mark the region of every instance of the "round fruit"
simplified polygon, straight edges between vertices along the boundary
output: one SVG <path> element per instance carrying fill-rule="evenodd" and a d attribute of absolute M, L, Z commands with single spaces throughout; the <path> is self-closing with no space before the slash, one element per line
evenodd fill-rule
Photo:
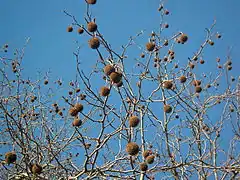
<path fill-rule="evenodd" d="M 126 148 L 126 152 L 130 155 L 134 156 L 138 154 L 139 150 L 139 146 L 134 142 L 131 142 L 127 144 Z"/>
<path fill-rule="evenodd" d="M 73 31 L 73 27 L 72 26 L 68 26 L 67 28 L 67 32 L 72 32 Z"/>
<path fill-rule="evenodd" d="M 180 76 L 179 80 L 180 80 L 181 83 L 185 83 L 187 79 L 185 76 Z"/>
<path fill-rule="evenodd" d="M 96 37 L 92 37 L 94 38 L 91 38 L 88 42 L 90 48 L 95 49 L 99 48 L 100 44 L 100 42 L 98 38 Z"/>
<path fill-rule="evenodd" d="M 110 78 L 113 83 L 119 83 L 120 82 L 122 78 L 122 74 L 117 72 L 113 72 L 110 74 Z"/>
<path fill-rule="evenodd" d="M 214 42 L 210 40 L 208 42 L 212 47 L 214 44 Z"/>
<path fill-rule="evenodd" d="M 130 127 L 134 127 L 138 126 L 138 125 L 140 121 L 140 119 L 136 116 L 131 116 L 129 119 L 129 125 Z"/>
<path fill-rule="evenodd" d="M 141 171 L 147 171 L 148 170 L 148 166 L 147 163 L 143 162 L 141 163 L 140 163 L 139 167 Z"/>
<path fill-rule="evenodd" d="M 151 42 L 148 42 L 146 45 L 146 49 L 149 51 L 153 51 L 155 47 L 155 43 Z"/>
<path fill-rule="evenodd" d="M 87 1 L 88 4 L 92 4 L 93 5 L 94 3 L 95 5 L 97 0 L 87 0 Z"/>
<path fill-rule="evenodd" d="M 82 125 L 82 121 L 77 117 L 75 117 L 72 123 L 72 125 L 78 127 Z"/>
<path fill-rule="evenodd" d="M 83 109 L 83 105 L 79 103 L 77 103 L 78 104 L 75 104 L 74 108 L 78 111 L 76 112 L 81 112 Z"/>
<path fill-rule="evenodd" d="M 182 34 L 179 38 L 180 43 L 185 44 L 183 43 L 187 42 L 188 38 L 189 37 L 185 34 Z"/>
<path fill-rule="evenodd" d="M 5 155 L 5 161 L 7 164 L 14 163 L 16 161 L 17 157 L 16 153 L 14 152 L 7 152 Z"/>
<path fill-rule="evenodd" d="M 200 93 L 202 90 L 201 86 L 196 86 L 195 88 L 195 92 L 198 93 Z"/>
<path fill-rule="evenodd" d="M 163 82 L 163 87 L 167 89 L 171 89 L 173 85 L 171 81 L 168 80 Z"/>
<path fill-rule="evenodd" d="M 71 107 L 69 110 L 69 114 L 72 116 L 76 116 L 78 113 L 78 112 L 75 107 Z"/>
<path fill-rule="evenodd" d="M 100 91 L 100 95 L 105 97 L 109 95 L 110 93 L 110 89 L 108 87 L 102 86 L 104 87 L 101 87 Z"/>
<path fill-rule="evenodd" d="M 151 154 L 149 150 L 145 150 L 143 153 L 143 156 L 145 159 Z"/>
<path fill-rule="evenodd" d="M 146 161 L 148 164 L 152 164 L 154 161 L 155 156 L 153 155 L 148 156 L 146 159 Z"/>
<path fill-rule="evenodd" d="M 40 174 L 42 171 L 42 166 L 38 164 L 33 164 L 31 168 L 32 173 L 35 174 Z"/>
<path fill-rule="evenodd" d="M 192 84 L 195 86 L 200 86 L 201 85 L 201 81 L 199 80 L 193 80 Z"/>
<path fill-rule="evenodd" d="M 84 30 L 84 29 L 80 27 L 79 29 L 78 27 L 78 32 L 79 34 L 83 34 Z"/>
<path fill-rule="evenodd" d="M 166 113 L 170 113 L 172 111 L 172 107 L 169 105 L 164 105 L 164 112 Z"/>
<path fill-rule="evenodd" d="M 109 75 L 113 72 L 115 72 L 115 68 L 111 65 L 109 64 L 105 66 L 104 69 L 104 73 L 107 75 Z"/>
<path fill-rule="evenodd" d="M 87 28 L 89 32 L 95 32 L 97 29 L 97 24 L 94 22 L 90 22 L 87 24 Z"/>

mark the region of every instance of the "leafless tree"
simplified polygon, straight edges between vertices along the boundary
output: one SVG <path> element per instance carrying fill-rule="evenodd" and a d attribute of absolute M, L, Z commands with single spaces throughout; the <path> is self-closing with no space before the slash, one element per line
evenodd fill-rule
<path fill-rule="evenodd" d="M 138 44 L 138 40 L 146 33 L 142 31 L 129 38 L 128 42 L 122 46 L 122 52 L 115 51 L 101 32 L 99 26 L 89 11 L 93 6 L 97 6 L 97 0 L 85 0 L 86 10 L 85 24 L 80 24 L 75 16 L 65 10 L 64 12 L 72 21 L 71 26 L 67 27 L 67 32 L 76 32 L 89 38 L 88 45 L 98 57 L 95 67 L 89 71 L 81 66 L 79 54 L 84 53 L 79 46 L 74 53 L 76 64 L 76 75 L 70 83 L 68 94 L 58 93 L 59 89 L 65 88 L 63 80 L 59 79 L 53 82 L 49 80 L 49 74 L 40 72 L 38 80 L 26 79 L 23 75 L 22 63 L 29 38 L 22 49 L 16 49 L 14 58 L 7 57 L 8 44 L 3 47 L 0 57 L 1 66 L 0 95 L 0 122 L 1 126 L 0 145 L 2 150 L 0 175 L 6 179 L 135 179 L 226 179 L 238 179 L 240 170 L 239 143 L 240 136 L 239 107 L 240 86 L 238 77 L 231 77 L 232 63 L 231 57 L 228 53 L 225 59 L 216 58 L 216 71 L 200 73 L 196 69 L 206 63 L 202 57 L 204 50 L 214 45 L 221 36 L 214 31 L 215 21 L 206 31 L 206 35 L 195 54 L 191 57 L 186 57 L 186 64 L 179 63 L 174 59 L 179 56 L 175 50 L 177 46 L 184 46 L 190 38 L 185 32 L 177 32 L 171 37 L 162 40 L 161 34 L 168 27 L 162 21 L 158 32 L 152 32 L 145 44 Z M 132 47 L 136 47 L 143 53 L 131 60 L 127 56 Z M 169 12 L 161 2 L 158 9 L 162 19 L 170 13 Z M 134 68 L 127 66 L 125 61 L 130 61 Z M 101 82 L 102 86 L 96 86 L 97 82 Z"/>

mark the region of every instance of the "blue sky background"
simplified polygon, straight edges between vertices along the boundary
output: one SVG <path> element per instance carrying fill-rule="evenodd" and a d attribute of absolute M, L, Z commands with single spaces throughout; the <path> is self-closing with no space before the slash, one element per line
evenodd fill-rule
<path fill-rule="evenodd" d="M 43 70 L 51 69 L 54 75 L 58 75 L 59 72 L 66 72 L 66 67 L 70 67 L 68 73 L 64 74 L 64 78 L 71 78 L 72 75 L 70 70 L 74 68 L 75 64 L 72 53 L 76 48 L 76 39 L 82 47 L 84 53 L 83 62 L 87 63 L 91 62 L 91 58 L 94 59 L 94 53 L 89 54 L 90 51 L 86 43 L 87 37 L 81 37 L 76 33 L 66 33 L 66 27 L 73 21 L 61 11 L 66 10 L 70 13 L 76 16 L 80 23 L 85 23 L 83 17 L 85 14 L 85 3 L 80 0 L 62 1 L 64 0 L 47 0 L 37 1 L 25 0 L 21 1 L 7 0 L 1 0 L 0 9 L 0 21 L 2 25 L 0 31 L 1 37 L 0 44 L 8 43 L 10 47 L 15 48 L 22 47 L 27 37 L 32 38 L 26 51 L 26 55 L 23 62 L 26 74 L 35 75 L 36 69 Z M 223 34 L 223 39 L 219 41 L 211 50 L 210 56 L 217 56 L 224 57 L 227 53 L 228 46 L 233 46 L 232 56 L 235 67 L 239 66 L 238 55 L 238 50 L 240 47 L 239 37 L 240 27 L 238 18 L 240 14 L 238 9 L 240 2 L 236 0 L 229 1 L 223 0 L 212 0 L 192 1 L 188 0 L 182 1 L 174 0 L 166 3 L 166 8 L 170 10 L 170 15 L 166 19 L 170 26 L 166 35 L 170 35 L 179 30 L 185 32 L 189 35 L 189 39 L 187 52 L 191 56 L 199 46 L 205 36 L 204 28 L 209 27 L 216 17 L 217 23 L 216 30 Z M 130 1 L 125 0 L 110 2 L 106 0 L 98 1 L 97 6 L 93 6 L 91 10 L 96 18 L 99 25 L 99 29 L 116 50 L 120 50 L 120 46 L 126 43 L 129 37 L 144 29 L 147 36 L 153 30 L 157 30 L 159 23 L 159 14 L 157 10 L 158 0 L 143 0 L 139 1 L 135 0 Z M 141 41 L 145 42 L 147 37 Z M 208 61 L 216 62 L 212 59 Z"/>
<path fill-rule="evenodd" d="M 95 63 L 97 59 L 97 54 L 89 48 L 87 42 L 89 37 L 85 35 L 78 35 L 75 28 L 73 33 L 66 33 L 66 27 L 72 23 L 72 19 L 64 14 L 63 9 L 75 16 L 80 24 L 85 24 L 84 18 L 85 14 L 86 6 L 83 0 L 43 0 L 39 1 L 25 0 L 20 1 L 12 0 L 1 0 L 0 5 L 0 20 L 1 24 L 0 33 L 0 45 L 9 44 L 9 51 L 8 56 L 11 57 L 15 48 L 20 48 L 24 45 L 26 38 L 31 37 L 30 42 L 26 49 L 25 56 L 23 61 L 24 75 L 34 79 L 37 75 L 37 71 L 45 72 L 49 70 L 52 72 L 50 80 L 54 81 L 61 76 L 66 83 L 75 78 L 76 63 L 73 54 L 77 47 L 76 40 L 81 47 L 80 56 L 82 66 L 85 70 L 89 70 Z M 187 57 L 191 57 L 203 41 L 206 34 L 204 29 L 212 24 L 215 18 L 217 21 L 215 31 L 220 32 L 223 38 L 215 41 L 215 46 L 207 48 L 202 57 L 209 63 L 201 68 L 197 71 L 215 71 L 216 63 L 215 58 L 219 57 L 225 62 L 229 47 L 233 47 L 231 54 L 233 65 L 233 69 L 230 75 L 239 76 L 238 67 L 240 67 L 239 55 L 240 43 L 239 39 L 240 25 L 239 21 L 240 13 L 239 9 L 240 5 L 240 1 L 236 0 L 203 0 L 199 1 L 193 0 L 173 0 L 167 2 L 165 6 L 170 11 L 170 15 L 163 20 L 171 25 L 162 35 L 168 37 L 179 31 L 185 32 L 189 36 L 189 40 L 186 45 L 177 48 L 177 62 L 187 63 Z M 118 1 L 98 0 L 97 5 L 91 7 L 91 11 L 97 22 L 100 31 L 117 52 L 121 52 L 121 46 L 127 43 L 129 36 L 135 35 L 141 30 L 146 30 L 144 36 L 137 41 L 144 46 L 152 30 L 159 30 L 160 14 L 157 10 L 159 2 L 158 0 L 120 0 Z M 138 49 L 134 48 L 128 54 L 130 58 L 135 58 L 142 52 Z M 128 63 L 129 69 L 133 65 Z"/>

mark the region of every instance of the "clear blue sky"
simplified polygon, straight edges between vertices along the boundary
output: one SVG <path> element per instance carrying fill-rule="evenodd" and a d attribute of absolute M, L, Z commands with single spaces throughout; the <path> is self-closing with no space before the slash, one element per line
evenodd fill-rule
<path fill-rule="evenodd" d="M 27 74 L 33 75 L 37 69 L 42 70 L 52 69 L 54 75 L 58 75 L 69 67 L 69 72 L 63 76 L 72 76 L 70 69 L 74 68 L 75 64 L 72 54 L 76 47 L 75 40 L 79 41 L 83 48 L 83 60 L 91 60 L 92 56 L 89 55 L 89 50 L 86 43 L 87 38 L 78 36 L 77 33 L 66 33 L 66 27 L 72 22 L 70 18 L 64 15 L 62 11 L 66 10 L 76 16 L 80 23 L 85 23 L 83 19 L 85 11 L 85 3 L 81 0 L 70 1 L 60 0 L 43 0 L 39 1 L 25 0 L 20 1 L 8 0 L 1 0 L 0 11 L 0 20 L 1 24 L 0 33 L 1 35 L 0 44 L 8 43 L 10 48 L 17 48 L 22 47 L 27 37 L 32 38 L 26 51 L 26 55 L 24 61 L 24 66 Z M 166 8 L 169 8 L 171 15 L 165 19 L 170 25 L 167 36 L 179 30 L 185 32 L 189 35 L 188 54 L 192 55 L 202 41 L 205 36 L 204 28 L 210 26 L 215 17 L 217 20 L 216 30 L 222 33 L 223 37 L 211 50 L 212 57 L 217 56 L 224 57 L 227 53 L 227 47 L 233 46 L 232 56 L 235 67 L 239 65 L 238 50 L 240 46 L 239 38 L 240 26 L 238 22 L 240 2 L 237 0 L 228 1 L 224 0 L 205 0 L 197 1 L 187 0 L 183 1 L 175 0 L 166 2 Z M 131 0 L 133 1 L 125 0 L 111 2 L 109 1 L 99 0 L 98 4 L 91 9 L 99 25 L 99 29 L 116 50 L 120 50 L 120 46 L 126 43 L 129 36 L 135 34 L 145 28 L 147 36 L 153 30 L 158 30 L 159 14 L 157 10 L 158 0 Z M 147 37 L 141 41 L 145 42 Z"/>
<path fill-rule="evenodd" d="M 79 23 L 85 24 L 84 18 L 86 5 L 82 0 L 43 0 L 39 1 L 27 0 L 15 1 L 17 0 L 1 0 L 0 5 L 0 20 L 1 24 L 0 33 L 0 45 L 9 44 L 10 54 L 13 48 L 21 48 L 25 42 L 26 38 L 31 37 L 30 42 L 26 50 L 25 57 L 23 61 L 24 72 L 26 77 L 35 78 L 38 70 L 43 72 L 51 70 L 53 77 L 61 77 L 68 82 L 75 77 L 75 67 L 76 63 L 72 54 L 76 49 L 76 40 L 81 45 L 82 49 L 80 55 L 82 67 L 89 68 L 95 64 L 97 57 L 96 53 L 88 47 L 87 43 L 88 37 L 84 35 L 78 35 L 75 31 L 71 33 L 66 32 L 66 27 L 72 23 L 72 19 L 64 14 L 63 10 L 75 15 Z M 178 31 L 182 31 L 189 35 L 189 40 L 184 49 L 180 49 L 179 55 L 177 61 L 187 63 L 187 57 L 191 57 L 199 47 L 205 37 L 205 28 L 210 26 L 215 18 L 217 22 L 215 30 L 222 34 L 222 39 L 216 40 L 214 46 L 207 49 L 204 54 L 205 59 L 212 66 L 203 66 L 204 69 L 210 71 L 215 68 L 215 60 L 218 56 L 224 61 L 228 52 L 228 47 L 233 47 L 231 54 L 233 65 L 233 69 L 231 73 L 234 77 L 239 76 L 238 66 L 240 67 L 239 51 L 240 47 L 239 35 L 240 29 L 240 25 L 239 21 L 240 13 L 239 9 L 240 5 L 240 0 L 182 0 L 169 0 L 166 4 L 166 8 L 170 10 L 170 14 L 164 21 L 169 23 L 170 27 L 164 34 L 166 37 Z M 158 0 L 118 0 L 113 1 L 107 0 L 98 0 L 98 4 L 91 8 L 97 23 L 100 31 L 116 51 L 120 52 L 122 45 L 127 43 L 129 36 L 135 35 L 141 30 L 146 30 L 146 34 L 138 41 L 145 44 L 152 30 L 157 30 L 159 26 L 160 15 L 157 9 L 159 2 Z M 136 49 L 128 53 L 132 59 L 142 52 Z"/>

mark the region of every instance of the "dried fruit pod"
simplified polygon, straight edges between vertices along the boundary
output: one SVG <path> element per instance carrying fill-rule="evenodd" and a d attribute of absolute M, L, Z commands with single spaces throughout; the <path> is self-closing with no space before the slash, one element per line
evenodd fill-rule
<path fill-rule="evenodd" d="M 148 156 L 146 159 L 146 161 L 148 164 L 152 164 L 154 162 L 155 156 L 153 155 Z"/>
<path fill-rule="evenodd" d="M 139 167 L 141 171 L 147 171 L 148 170 L 148 166 L 147 163 L 143 162 L 139 164 Z"/>
<path fill-rule="evenodd" d="M 209 45 L 213 46 L 214 44 L 215 43 L 211 40 L 208 41 Z"/>
<path fill-rule="evenodd" d="M 113 83 L 119 83 L 120 82 L 122 78 L 122 74 L 118 72 L 113 72 L 110 74 L 110 78 Z"/>
<path fill-rule="evenodd" d="M 173 86 L 173 85 L 172 81 L 167 80 L 163 82 L 163 87 L 167 89 L 171 89 Z"/>
<path fill-rule="evenodd" d="M 91 38 L 88 42 L 90 48 L 95 49 L 99 48 L 100 44 L 100 42 L 98 38 L 96 37 L 92 37 L 94 38 Z"/>
<path fill-rule="evenodd" d="M 77 103 L 78 104 L 75 104 L 74 108 L 78 111 L 76 112 L 81 112 L 83 109 L 83 105 L 79 103 Z"/>
<path fill-rule="evenodd" d="M 72 32 L 73 31 L 73 27 L 72 26 L 68 26 L 67 28 L 67 32 Z"/>
<path fill-rule="evenodd" d="M 79 34 L 83 34 L 84 33 L 84 29 L 80 27 L 79 29 L 78 27 L 78 32 Z"/>
<path fill-rule="evenodd" d="M 104 87 L 101 87 L 100 91 L 100 95 L 105 97 L 109 95 L 110 93 L 110 89 L 108 87 L 102 86 Z"/>
<path fill-rule="evenodd" d="M 131 142 L 127 144 L 126 148 L 126 152 L 130 155 L 134 156 L 138 154 L 139 150 L 139 145 L 138 147 L 137 143 L 133 142 Z"/>
<path fill-rule="evenodd" d="M 40 174 L 42 171 L 42 166 L 38 164 L 33 164 L 31 168 L 32 173 L 35 174 Z"/>
<path fill-rule="evenodd" d="M 111 65 L 109 64 L 105 66 L 104 69 L 104 73 L 107 75 L 109 75 L 113 72 L 115 72 L 115 68 Z"/>
<path fill-rule="evenodd" d="M 200 86 L 201 85 L 201 81 L 199 80 L 193 80 L 192 83 L 192 85 L 196 86 Z"/>
<path fill-rule="evenodd" d="M 134 127 L 138 126 L 138 125 L 140 121 L 140 119 L 136 116 L 131 116 L 129 119 L 129 125 L 130 127 Z"/>
<path fill-rule="evenodd" d="M 72 125 L 78 127 L 82 125 L 82 121 L 77 117 L 75 117 L 72 123 Z"/>
<path fill-rule="evenodd" d="M 5 162 L 8 164 L 14 163 L 16 161 L 17 157 L 16 153 L 14 152 L 7 152 L 5 155 Z"/>
<path fill-rule="evenodd" d="M 198 62 L 200 62 L 200 64 L 204 64 L 206 62 L 202 59 Z"/>
<path fill-rule="evenodd" d="M 177 39 L 181 42 L 180 43 L 184 44 L 186 41 L 187 43 L 188 37 L 186 34 L 183 34 Z"/>
<path fill-rule="evenodd" d="M 72 116 L 74 116 L 78 115 L 78 112 L 75 107 L 71 107 L 69 110 L 69 114 Z"/>
<path fill-rule="evenodd" d="M 95 22 L 90 22 L 87 24 L 87 28 L 89 32 L 95 32 L 96 31 L 98 26 L 97 25 Z"/>
<path fill-rule="evenodd" d="M 198 93 L 200 93 L 202 90 L 201 86 L 196 86 L 195 88 L 195 92 Z"/>
<path fill-rule="evenodd" d="M 185 76 L 180 76 L 179 80 L 180 80 L 181 83 L 185 83 L 187 79 Z"/>
<path fill-rule="evenodd" d="M 146 45 L 146 49 L 149 51 L 153 51 L 155 47 L 155 43 L 151 42 L 148 42 Z"/>
<path fill-rule="evenodd" d="M 143 155 L 144 159 L 146 159 L 151 153 L 151 151 L 149 150 L 145 150 L 142 155 Z"/>
<path fill-rule="evenodd" d="M 164 112 L 167 113 L 171 113 L 172 109 L 173 108 L 169 105 L 164 105 Z"/>
<path fill-rule="evenodd" d="M 97 0 L 87 0 L 88 5 L 89 4 L 93 4 L 91 5 L 96 4 Z"/>

